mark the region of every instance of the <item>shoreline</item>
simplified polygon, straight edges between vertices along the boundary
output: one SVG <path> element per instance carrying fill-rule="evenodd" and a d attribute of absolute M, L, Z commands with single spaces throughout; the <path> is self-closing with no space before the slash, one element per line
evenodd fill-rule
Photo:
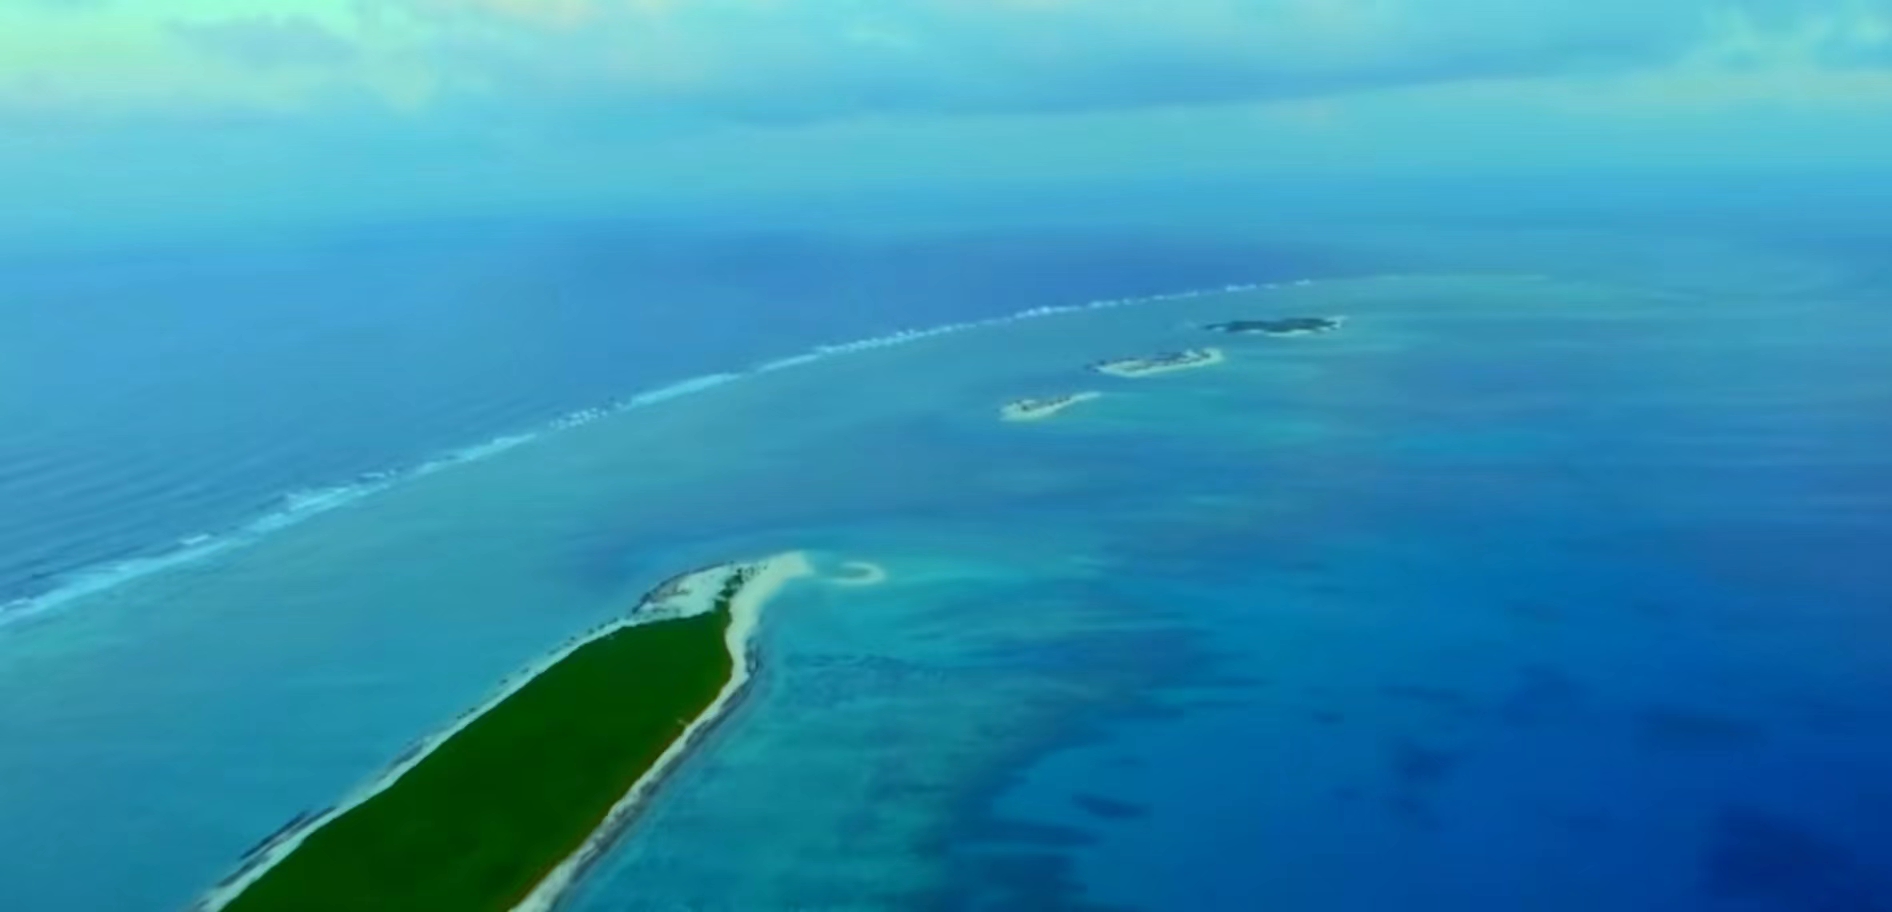
<path fill-rule="evenodd" d="M 712 703 L 696 717 L 616 803 L 578 849 L 547 873 L 524 899 L 512 907 L 513 912 L 550 912 L 578 881 L 581 874 L 613 846 L 663 780 L 740 701 L 759 666 L 753 640 L 767 602 L 791 581 L 816 575 L 804 551 L 793 551 L 733 566 L 760 566 L 756 573 L 730 600 L 730 623 L 724 635 L 732 660 L 731 676 Z"/>
<path fill-rule="evenodd" d="M 715 700 L 675 739 L 649 770 L 633 784 L 629 795 L 613 806 L 599 830 L 608 829 L 623 804 L 648 792 L 647 783 L 676 762 L 679 746 L 688 744 L 705 721 L 722 712 L 733 688 L 739 690 L 749 680 L 748 646 L 763 604 L 790 581 L 813 573 L 803 551 L 791 551 L 756 560 L 729 562 L 674 575 L 651 590 L 626 614 L 575 636 L 506 678 L 487 698 L 457 716 L 444 727 L 413 742 L 376 776 L 348 793 L 343 799 L 318 811 L 303 810 L 240 857 L 236 870 L 221 879 L 189 908 L 191 912 L 219 912 L 298 849 L 316 831 L 387 790 L 455 736 L 581 648 L 627 628 L 700 614 L 713 607 L 713 598 L 704 602 L 696 585 L 712 577 L 719 581 L 736 571 L 751 567 L 756 573 L 730 601 L 731 618 L 724 641 L 732 656 L 732 675 Z M 577 852 L 581 853 L 592 846 L 593 836 Z M 552 870 L 564 869 L 574 855 Z"/>

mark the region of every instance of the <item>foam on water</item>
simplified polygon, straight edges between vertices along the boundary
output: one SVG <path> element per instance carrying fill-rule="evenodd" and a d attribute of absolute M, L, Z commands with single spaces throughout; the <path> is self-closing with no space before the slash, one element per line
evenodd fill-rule
<path fill-rule="evenodd" d="M 261 537 L 351 504 L 405 480 L 485 459 L 536 441 L 548 433 L 590 423 L 620 413 L 710 390 L 748 377 L 815 363 L 830 357 L 897 346 L 939 336 L 1091 310 L 1179 301 L 1212 295 L 1312 285 L 1315 279 L 1237 284 L 1136 297 L 1094 300 L 1081 304 L 1036 307 L 1003 316 L 897 331 L 863 339 L 816 346 L 808 352 L 766 362 L 740 372 L 721 372 L 690 378 L 597 406 L 570 412 L 529 430 L 503 434 L 475 444 L 457 448 L 408 467 L 364 473 L 350 482 L 289 492 L 276 500 L 264 513 L 235 527 L 187 535 L 168 547 L 61 575 L 48 590 L 0 604 L 0 628 L 59 609 L 123 584 L 194 563 L 252 543 Z"/>
<path fill-rule="evenodd" d="M 626 404 L 627 407 L 637 407 L 675 399 L 680 397 L 718 387 L 742 378 L 743 374 L 733 373 L 716 373 L 686 380 L 633 396 Z"/>

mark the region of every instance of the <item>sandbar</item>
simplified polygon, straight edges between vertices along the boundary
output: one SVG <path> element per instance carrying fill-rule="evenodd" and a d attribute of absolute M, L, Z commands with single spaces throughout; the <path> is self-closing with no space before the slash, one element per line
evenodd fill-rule
<path fill-rule="evenodd" d="M 1018 399 L 1006 404 L 1000 409 L 1001 420 L 1013 422 L 1037 421 L 1049 418 L 1075 405 L 1101 397 L 1102 393 L 1094 391 L 1083 391 L 1051 397 L 1039 397 Z"/>
<path fill-rule="evenodd" d="M 871 586 L 883 583 L 890 577 L 885 568 L 878 564 L 866 561 L 849 561 L 840 565 L 841 574 L 828 577 L 826 581 L 843 586 Z"/>
<path fill-rule="evenodd" d="M 1102 361 L 1089 366 L 1091 370 L 1111 376 L 1126 378 L 1137 378 L 1205 367 L 1223 363 L 1226 359 L 1222 349 L 1209 347 L 1182 350 L 1151 355 Z"/>

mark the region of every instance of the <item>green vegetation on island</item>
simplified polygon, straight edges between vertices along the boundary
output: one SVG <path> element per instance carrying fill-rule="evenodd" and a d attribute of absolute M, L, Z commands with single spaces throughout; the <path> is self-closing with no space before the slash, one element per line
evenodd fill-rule
<path fill-rule="evenodd" d="M 1236 320 L 1208 324 L 1203 327 L 1210 331 L 1232 334 L 1299 335 L 1323 333 L 1339 329 L 1344 321 L 1339 318 L 1313 317 L 1286 317 L 1288 318 Z"/>
<path fill-rule="evenodd" d="M 383 790 L 324 824 L 221 908 L 233 912 L 500 912 L 521 902 L 550 871 L 581 848 L 633 786 L 712 703 L 733 674 L 733 659 L 725 642 L 734 596 L 754 573 L 746 566 L 730 573 L 707 613 L 622 627 L 580 646 L 474 719 Z"/>

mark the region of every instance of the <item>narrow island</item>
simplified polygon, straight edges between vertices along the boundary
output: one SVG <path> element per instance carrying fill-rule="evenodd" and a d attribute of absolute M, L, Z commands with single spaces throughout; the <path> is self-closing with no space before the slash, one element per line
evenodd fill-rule
<path fill-rule="evenodd" d="M 1345 323 L 1345 317 L 1289 317 L 1272 319 L 1234 320 L 1204 325 L 1205 330 L 1230 334 L 1259 334 L 1278 337 L 1323 334 L 1340 329 Z"/>
<path fill-rule="evenodd" d="M 441 732 L 407 749 L 379 778 L 336 807 L 298 816 L 251 850 L 236 870 L 193 907 L 200 912 L 499 912 L 549 909 L 633 818 L 654 785 L 741 696 L 752 673 L 751 639 L 764 604 L 788 581 L 813 573 L 804 555 L 794 552 L 751 562 L 723 564 L 682 574 L 646 594 L 629 614 L 584 634 L 506 682 L 495 695 Z"/>
<path fill-rule="evenodd" d="M 1044 420 L 1077 404 L 1099 398 L 1102 394 L 1093 390 L 1074 393 L 1051 397 L 1023 398 L 1007 403 L 1000 410 L 1002 420 L 1016 422 Z"/>
<path fill-rule="evenodd" d="M 1220 349 L 1211 347 L 1191 349 L 1138 357 L 1109 360 L 1095 363 L 1089 366 L 1091 370 L 1115 377 L 1134 378 L 1205 367 L 1222 363 L 1226 358 Z"/>

